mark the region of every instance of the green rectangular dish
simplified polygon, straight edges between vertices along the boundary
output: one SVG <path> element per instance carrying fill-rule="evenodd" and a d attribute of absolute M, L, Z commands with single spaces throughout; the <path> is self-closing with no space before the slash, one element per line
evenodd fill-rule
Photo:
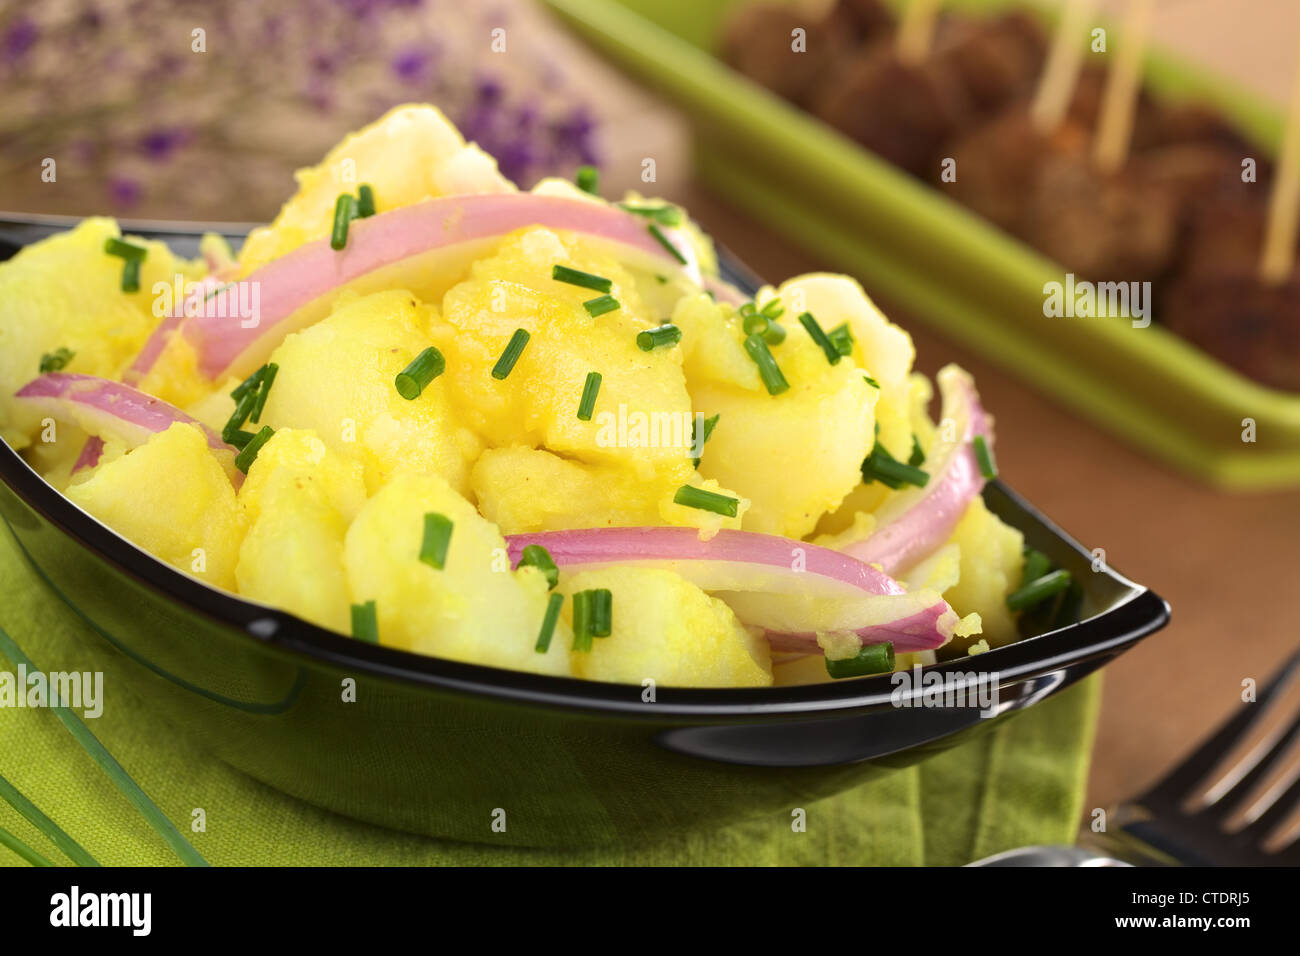
<path fill-rule="evenodd" d="M 1045 318 L 1044 284 L 1062 279 L 1065 269 L 728 68 L 710 53 L 727 9 L 746 0 L 549 0 L 548 4 L 592 44 L 682 108 L 694 123 L 696 167 L 704 183 L 776 229 L 862 279 L 864 285 L 1134 444 L 1192 475 L 1227 489 L 1263 489 L 1300 486 L 1300 396 L 1260 386 L 1156 324 L 1137 329 L 1121 318 Z M 1145 64 L 1147 84 L 1164 98 L 1194 97 L 1215 104 L 1269 155 L 1282 136 L 1278 113 L 1231 84 L 1154 51 Z M 987 13 L 1013 5 L 1016 0 L 949 0 L 948 7 Z M 1255 423 L 1255 442 L 1242 441 L 1247 418 Z"/>

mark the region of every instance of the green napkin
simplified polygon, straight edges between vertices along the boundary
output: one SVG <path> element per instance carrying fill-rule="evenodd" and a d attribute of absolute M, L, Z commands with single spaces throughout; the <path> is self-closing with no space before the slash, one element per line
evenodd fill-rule
<path fill-rule="evenodd" d="M 560 851 L 459 844 L 397 832 L 351 820 L 291 798 L 202 753 L 151 715 L 145 702 L 120 685 L 104 690 L 112 704 L 86 725 L 206 860 L 216 865 L 552 864 L 869 865 L 959 864 L 1019 845 L 1072 842 L 1079 821 L 1101 687 L 1094 677 L 959 747 L 806 808 L 806 830 L 796 833 L 789 811 L 733 825 L 615 849 Z M 0 774 L 104 865 L 175 864 L 178 858 L 49 709 L 0 708 Z M 94 656 L 111 651 L 42 582 L 22 557 L 8 528 L 0 524 L 0 625 L 41 671 L 95 669 Z M 68 859 L 8 803 L 0 801 L 0 827 L 57 864 Z M 0 864 L 21 864 L 22 857 L 0 844 Z M 204 809 L 206 830 L 192 832 L 193 809 Z M 0 670 L 15 671 L 17 665 L 0 654 Z"/>

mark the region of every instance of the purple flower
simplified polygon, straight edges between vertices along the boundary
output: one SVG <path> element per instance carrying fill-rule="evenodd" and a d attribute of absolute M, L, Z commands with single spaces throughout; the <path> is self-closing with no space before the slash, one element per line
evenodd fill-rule
<path fill-rule="evenodd" d="M 37 39 L 39 31 L 35 23 L 29 18 L 24 16 L 15 21 L 5 32 L 0 41 L 0 55 L 4 60 L 14 61 L 18 60 L 33 46 Z"/>
<path fill-rule="evenodd" d="M 131 206 L 137 203 L 141 198 L 143 191 L 141 184 L 136 180 L 127 176 L 117 175 L 110 178 L 108 186 L 110 196 L 113 202 L 120 206 Z"/>
<path fill-rule="evenodd" d="M 429 65 L 430 55 L 428 51 L 418 48 L 409 48 L 396 55 L 391 62 L 392 71 L 401 81 L 407 84 L 417 84 L 425 79 Z"/>
<path fill-rule="evenodd" d="M 139 148 L 149 159 L 158 162 L 165 161 L 174 151 L 188 140 L 189 135 L 187 130 L 173 128 L 159 128 L 148 131 L 139 139 Z"/>

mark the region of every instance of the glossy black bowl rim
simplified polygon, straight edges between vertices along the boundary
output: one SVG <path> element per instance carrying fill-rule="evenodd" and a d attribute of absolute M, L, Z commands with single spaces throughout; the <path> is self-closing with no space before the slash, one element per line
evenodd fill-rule
<path fill-rule="evenodd" d="M 741 719 L 764 714 L 824 716 L 829 712 L 848 712 L 889 706 L 895 685 L 889 674 L 819 684 L 757 688 L 656 688 L 654 705 L 641 701 L 642 687 L 538 674 L 454 661 L 369 643 L 336 633 L 292 615 L 211 587 L 147 553 L 64 497 L 5 442 L 0 441 L 0 479 L 30 508 L 77 544 L 136 580 L 163 599 L 242 633 L 248 640 L 275 648 L 292 658 L 305 658 L 341 669 L 454 692 L 517 702 L 653 719 L 706 716 L 715 719 Z M 1000 686 L 1046 674 L 1067 665 L 1116 653 L 1165 625 L 1169 606 L 1154 593 L 1107 569 L 1106 574 L 1133 590 L 1125 601 L 1090 619 L 981 654 L 925 668 L 939 671 L 997 673 Z M 1082 554 L 1082 547 L 1003 485 L 1000 490 Z"/>

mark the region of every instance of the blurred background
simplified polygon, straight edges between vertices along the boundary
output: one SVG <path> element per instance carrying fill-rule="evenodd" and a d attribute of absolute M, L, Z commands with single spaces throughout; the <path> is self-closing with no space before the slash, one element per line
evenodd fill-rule
<path fill-rule="evenodd" d="M 545 175 L 571 176 L 582 163 L 600 166 L 607 196 L 633 187 L 682 202 L 713 235 L 769 280 L 840 265 L 743 212 L 693 176 L 690 120 L 667 101 L 647 91 L 575 37 L 540 4 L 521 0 L 282 0 L 128 0 L 45 0 L 38 4 L 2 0 L 0 9 L 0 210 L 178 219 L 256 221 L 269 219 L 292 190 L 292 170 L 317 161 L 340 137 L 401 102 L 431 101 L 500 162 L 503 172 L 525 187 Z M 1300 577 L 1300 495 L 1292 491 L 1229 495 L 1160 464 L 927 325 L 887 296 L 877 298 L 914 335 L 923 372 L 954 360 L 974 371 L 989 407 L 996 410 L 1002 476 L 1089 547 L 1103 547 L 1112 565 L 1163 594 L 1174 606 L 1174 624 L 1109 668 L 1088 806 L 1110 805 L 1149 784 L 1238 704 L 1243 677 L 1262 681 L 1298 640 L 1288 588 Z M 1156 5 L 1151 41 L 1282 106 L 1294 82 L 1300 7 L 1296 0 L 1167 0 Z M 57 159 L 57 181 L 43 182 L 40 173 L 44 158 Z M 644 158 L 656 159 L 657 182 L 640 181 Z M 1122 15 L 1124 0 L 1098 0 L 1101 11 Z M 493 52 L 493 30 L 504 29 L 505 52 Z"/>

